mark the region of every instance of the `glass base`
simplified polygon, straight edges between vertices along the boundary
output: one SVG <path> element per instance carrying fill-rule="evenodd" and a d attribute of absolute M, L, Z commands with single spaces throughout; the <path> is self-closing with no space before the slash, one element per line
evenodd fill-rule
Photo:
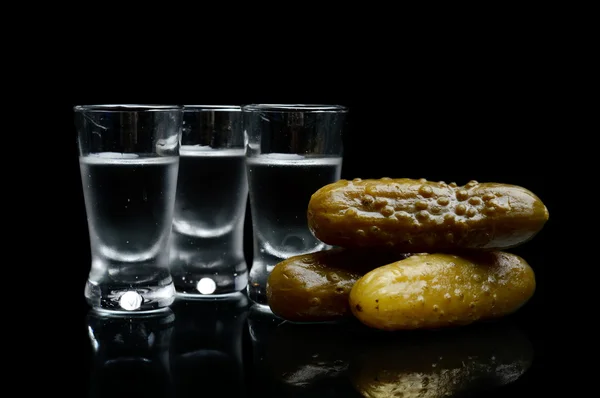
<path fill-rule="evenodd" d="M 254 303 L 268 306 L 268 302 L 266 292 L 268 278 L 273 266 L 267 266 L 263 261 L 255 261 L 252 266 L 250 272 L 247 290 L 248 298 Z"/>
<path fill-rule="evenodd" d="M 183 298 L 201 299 L 205 298 L 209 299 L 230 297 L 237 294 L 245 289 L 248 283 L 248 273 L 244 262 L 243 267 L 240 266 L 236 267 L 239 271 L 232 274 L 230 270 L 227 272 L 216 272 L 213 270 L 202 270 L 198 269 L 186 270 L 185 272 L 173 271 L 173 277 L 176 295 Z"/>
<path fill-rule="evenodd" d="M 171 277 L 154 285 L 145 284 L 138 286 L 127 284 L 106 286 L 88 279 L 85 288 L 85 296 L 89 305 L 95 310 L 104 314 L 127 315 L 139 313 L 147 314 L 160 312 L 168 308 L 175 301 L 175 289 Z"/>
<path fill-rule="evenodd" d="M 237 291 L 229 293 L 219 294 L 201 294 L 197 292 L 195 293 L 186 293 L 176 292 L 176 297 L 181 299 L 188 300 L 216 300 L 233 298 L 237 298 L 238 296 L 243 294 L 243 290 Z"/>
<path fill-rule="evenodd" d="M 265 288 L 259 285 L 254 285 L 249 282 L 247 289 L 247 293 L 248 297 L 254 304 L 269 308 Z"/>
<path fill-rule="evenodd" d="M 98 318 L 105 319 L 113 319 L 113 317 L 120 318 L 123 316 L 133 319 L 143 320 L 159 318 L 171 316 L 174 312 L 168 306 L 153 310 L 137 311 L 113 310 L 108 310 L 100 308 L 92 308 L 89 314 L 90 316 L 94 316 Z"/>

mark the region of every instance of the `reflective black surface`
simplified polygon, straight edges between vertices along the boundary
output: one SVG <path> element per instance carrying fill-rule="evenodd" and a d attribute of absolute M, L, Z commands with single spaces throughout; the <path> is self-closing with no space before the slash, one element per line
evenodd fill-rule
<path fill-rule="evenodd" d="M 14 301 L 7 305 L 31 320 L 33 326 L 25 327 L 21 321 L 5 320 L 8 337 L 5 341 L 6 351 L 14 350 L 26 378 L 13 377 L 12 367 L 4 374 L 18 383 L 20 391 L 5 390 L 4 396 L 129 397 L 162 396 L 228 397 L 219 388 L 239 388 L 246 397 L 325 396 L 358 396 L 348 376 L 365 367 L 366 355 L 357 353 L 348 361 L 345 350 L 330 352 L 320 341 L 301 337 L 290 338 L 297 350 L 290 358 L 302 363 L 302 347 L 313 346 L 312 355 L 334 357 L 334 366 L 319 378 L 302 373 L 298 378 L 312 381 L 304 388 L 290 387 L 271 371 L 266 358 L 254 354 L 271 350 L 276 341 L 270 337 L 277 322 L 268 321 L 253 326 L 264 343 L 252 344 L 246 318 L 241 332 L 243 384 L 228 364 L 207 385 L 204 372 L 224 363 L 199 355 L 173 360 L 174 353 L 204 350 L 207 335 L 189 330 L 188 339 L 173 341 L 173 336 L 181 335 L 181 315 L 175 312 L 167 368 L 163 364 L 135 379 L 135 362 L 108 376 L 101 368 L 102 356 L 92 350 L 86 317 L 89 310 L 82 295 L 91 262 L 72 108 L 76 104 L 119 103 L 249 103 L 290 102 L 342 104 L 349 107 L 349 131 L 344 137 L 342 178 L 421 177 L 434 181 L 465 183 L 470 181 L 510 183 L 528 188 L 542 199 L 550 211 L 550 223 L 531 241 L 510 251 L 523 256 L 535 269 L 538 286 L 533 299 L 510 320 L 533 346 L 533 361 L 527 371 L 512 383 L 472 396 L 491 397 L 594 397 L 596 375 L 587 378 L 581 367 L 594 371 L 596 338 L 588 339 L 585 332 L 596 335 L 594 301 L 580 296 L 597 290 L 580 287 L 592 278 L 594 253 L 583 245 L 569 246 L 569 232 L 583 238 L 582 229 L 560 228 L 560 205 L 578 220 L 594 213 L 573 206 L 574 189 L 582 187 L 562 178 L 562 169 L 570 165 L 565 145 L 575 142 L 557 120 L 565 114 L 562 102 L 572 98 L 557 96 L 557 78 L 573 76 L 555 68 L 556 40 L 543 41 L 549 30 L 532 28 L 533 41 L 522 35 L 509 44 L 487 39 L 474 46 L 458 39 L 441 51 L 435 43 L 444 42 L 444 33 L 426 45 L 417 45 L 423 54 L 410 54 L 397 40 L 387 53 L 368 41 L 372 56 L 351 50 L 333 51 L 335 58 L 343 53 L 351 56 L 337 65 L 300 56 L 295 46 L 284 48 L 298 60 L 307 58 L 319 71 L 300 83 L 298 74 L 287 72 L 287 79 L 254 76 L 245 72 L 245 78 L 233 78 L 220 62 L 202 62 L 202 78 L 187 79 L 184 84 L 173 84 L 173 75 L 163 73 L 164 82 L 132 78 L 132 73 L 121 73 L 122 80 L 107 78 L 104 59 L 115 65 L 105 42 L 97 52 L 85 46 L 75 53 L 70 82 L 52 77 L 57 89 L 46 90 L 53 105 L 64 91 L 70 100 L 62 109 L 60 120 L 52 113 L 42 128 L 27 130 L 33 144 L 41 136 L 49 145 L 35 144 L 50 156 L 42 169 L 51 171 L 40 183 L 52 183 L 52 190 L 44 190 L 28 176 L 20 181 L 33 189 L 29 196 L 15 189 L 17 202 L 26 204 L 24 213 L 9 211 L 6 216 L 22 214 L 49 215 L 50 222 L 5 224 L 29 228 L 19 235 L 27 261 L 7 265 L 29 276 L 43 275 L 41 294 L 28 294 L 33 305 L 25 307 Z M 247 211 L 244 238 L 247 264 L 253 263 L 251 213 Z M 205 332 L 211 330 L 209 318 L 187 315 Z M 586 253 L 587 261 L 560 261 L 563 254 Z M 12 297 L 23 298 L 24 279 L 21 273 L 11 285 L 20 291 Z M 377 73 L 363 71 L 363 60 L 376 61 Z M 135 61 L 136 47 L 124 46 L 127 62 Z M 13 344 L 12 335 L 24 335 L 24 345 Z M 60 301 L 49 301 L 47 295 L 61 290 Z M 555 135 L 561 140 L 560 152 L 551 144 Z M 103 81 L 94 85 L 94 65 Z M 68 257 L 57 256 L 62 248 L 73 252 Z M 497 30 L 502 38 L 511 28 Z M 207 71 L 213 64 L 221 73 Z M 119 342 L 102 334 L 110 344 Z M 551 57 L 542 56 L 546 46 Z M 46 278 L 54 275 L 57 279 L 49 283 Z M 40 394 L 31 394 L 31 390 L 39 388 Z M 34 259 L 39 268 L 30 268 Z M 388 352 L 401 352 L 403 346 Z"/>
<path fill-rule="evenodd" d="M 87 392 L 88 397 L 355 397 L 502 397 L 516 394 L 535 395 L 543 385 L 543 356 L 538 355 L 543 348 L 538 341 L 533 341 L 526 322 L 518 316 L 449 330 L 393 333 L 369 329 L 354 320 L 339 323 L 317 324 L 295 324 L 276 318 L 264 307 L 253 305 L 243 294 L 227 299 L 200 301 L 177 300 L 168 312 L 146 317 L 108 317 L 89 311 L 83 332 L 87 332 L 91 356 Z"/>
<path fill-rule="evenodd" d="M 109 317 L 92 312 L 87 317 L 88 334 L 93 354 L 91 373 L 90 397 L 125 397 L 136 395 L 151 397 L 159 397 L 168 396 L 172 386 L 171 368 L 169 358 L 175 316 L 170 310 L 162 314 L 153 316 L 129 318 L 125 317 Z"/>

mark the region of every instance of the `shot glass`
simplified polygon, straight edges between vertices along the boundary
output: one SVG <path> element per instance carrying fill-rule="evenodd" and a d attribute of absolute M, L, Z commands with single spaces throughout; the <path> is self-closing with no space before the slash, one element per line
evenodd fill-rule
<path fill-rule="evenodd" d="M 314 237 L 308 227 L 306 212 L 311 195 L 323 186 L 340 179 L 342 164 L 342 136 L 348 109 L 342 105 L 310 105 L 254 104 L 243 106 L 244 128 L 248 141 L 246 157 L 254 241 L 254 257 L 249 277 L 248 293 L 251 300 L 259 304 L 266 304 L 265 290 L 267 279 L 274 265 L 283 260 L 292 256 L 319 251 L 330 247 Z"/>
<path fill-rule="evenodd" d="M 74 107 L 76 129 L 78 134 L 79 159 L 91 247 L 91 268 L 85 288 L 86 299 L 93 308 L 118 313 L 157 311 L 168 307 L 174 300 L 175 292 L 168 266 L 168 246 L 175 200 L 182 121 L 182 107 L 159 105 L 87 105 Z"/>
<path fill-rule="evenodd" d="M 192 298 L 213 297 L 233 294 L 245 289 L 247 285 L 247 269 L 243 249 L 243 231 L 248 192 L 245 162 L 245 143 L 242 125 L 241 107 L 224 105 L 184 105 L 183 110 L 183 128 L 180 152 L 180 163 L 170 248 L 170 268 L 178 296 Z"/>

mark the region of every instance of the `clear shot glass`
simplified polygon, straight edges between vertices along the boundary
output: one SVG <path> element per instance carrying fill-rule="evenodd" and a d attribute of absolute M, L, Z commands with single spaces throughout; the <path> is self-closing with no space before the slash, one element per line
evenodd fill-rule
<path fill-rule="evenodd" d="M 116 313 L 149 312 L 167 308 L 174 301 L 175 291 L 168 267 L 168 246 L 175 200 L 182 121 L 182 108 L 178 106 L 155 105 L 86 105 L 74 107 L 75 124 L 77 131 L 80 167 L 91 247 L 91 268 L 85 288 L 86 299 L 94 309 Z"/>
<path fill-rule="evenodd" d="M 170 269 L 178 296 L 190 298 L 214 297 L 234 294 L 246 288 L 248 277 L 243 248 L 243 232 L 248 193 L 245 159 L 245 144 L 240 106 L 218 105 L 183 105 L 183 129 L 180 152 L 180 164 L 170 249 Z"/>
<path fill-rule="evenodd" d="M 323 250 L 331 247 L 314 238 L 308 227 L 306 212 L 311 195 L 321 187 L 340 179 L 342 163 L 342 137 L 348 109 L 338 105 L 318 105 L 254 104 L 243 106 L 244 128 L 248 138 L 246 157 L 254 241 L 254 257 L 249 276 L 248 293 L 251 300 L 259 304 L 266 304 L 265 288 L 268 277 L 274 265 L 283 260 L 292 256 Z"/>

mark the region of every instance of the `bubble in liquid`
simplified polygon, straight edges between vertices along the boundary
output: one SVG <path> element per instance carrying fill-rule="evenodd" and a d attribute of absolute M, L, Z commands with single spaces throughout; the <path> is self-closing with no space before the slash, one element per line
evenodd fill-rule
<path fill-rule="evenodd" d="M 210 278 L 202 278 L 197 284 L 196 289 L 202 294 L 213 294 L 216 289 L 216 283 Z"/>
<path fill-rule="evenodd" d="M 141 305 L 143 301 L 142 296 L 138 293 L 134 291 L 128 291 L 122 295 L 119 301 L 120 306 L 125 310 L 130 311 L 138 309 Z"/>

